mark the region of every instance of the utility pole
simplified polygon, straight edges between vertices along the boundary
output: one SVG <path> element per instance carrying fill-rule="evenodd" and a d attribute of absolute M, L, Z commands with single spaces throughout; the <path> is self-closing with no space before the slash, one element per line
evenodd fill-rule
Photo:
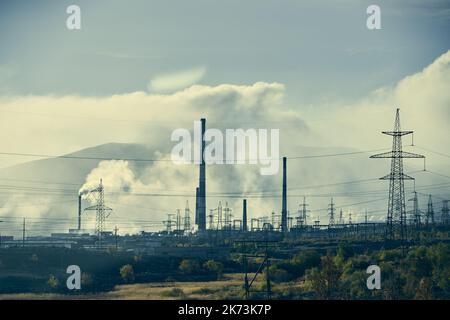
<path fill-rule="evenodd" d="M 267 300 L 271 300 L 272 294 L 271 284 L 270 277 L 270 267 L 271 265 L 268 253 L 268 242 L 266 238 L 265 245 L 265 255 L 264 259 L 266 260 L 266 294 Z"/>
<path fill-rule="evenodd" d="M 272 297 L 272 291 L 270 275 L 270 260 L 268 248 L 269 242 L 272 243 L 276 241 L 270 241 L 267 239 L 263 240 L 238 240 L 234 243 L 240 243 L 242 250 L 242 259 L 244 275 L 244 280 L 245 298 L 250 300 L 250 293 L 254 292 L 257 293 L 265 293 L 267 299 L 270 300 Z M 249 257 L 256 258 L 263 258 L 263 260 L 258 267 L 252 279 L 249 282 L 248 273 L 248 261 L 247 261 Z M 266 269 L 266 287 L 264 291 L 251 290 L 253 284 L 259 274 L 263 274 L 265 267 Z M 256 246 L 262 243 L 265 245 L 264 255 L 263 256 L 255 254 L 248 254 L 246 251 L 246 243 L 252 243 Z"/>
<path fill-rule="evenodd" d="M 402 151 L 402 136 L 412 134 L 414 131 L 401 131 L 399 109 L 397 109 L 394 127 L 394 131 L 383 131 L 382 133 L 393 137 L 392 151 L 373 155 L 369 158 L 391 158 L 391 173 L 379 179 L 390 181 L 389 192 L 388 209 L 386 223 L 386 240 L 393 240 L 398 237 L 403 241 L 406 237 L 406 212 L 405 201 L 404 180 L 413 180 L 415 179 L 403 173 L 403 158 L 425 158 L 423 155 Z"/>

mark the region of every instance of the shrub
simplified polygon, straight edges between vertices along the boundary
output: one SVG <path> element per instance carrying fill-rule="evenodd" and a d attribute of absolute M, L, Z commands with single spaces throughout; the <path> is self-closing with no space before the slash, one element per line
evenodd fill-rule
<path fill-rule="evenodd" d="M 183 289 L 179 288 L 172 288 L 172 289 L 163 293 L 162 295 L 168 297 L 185 297 L 185 293 L 184 293 Z"/>
<path fill-rule="evenodd" d="M 129 283 L 134 281 L 134 270 L 132 265 L 128 264 L 123 266 L 120 269 L 120 274 L 122 278 L 125 282 Z"/>

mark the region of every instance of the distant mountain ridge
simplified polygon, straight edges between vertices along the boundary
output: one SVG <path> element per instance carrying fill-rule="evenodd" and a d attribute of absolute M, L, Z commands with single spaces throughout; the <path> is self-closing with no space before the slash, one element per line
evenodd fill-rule
<path fill-rule="evenodd" d="M 80 159 L 58 158 L 51 158 L 35 160 L 5 168 L 0 169 L 0 178 L 8 179 L 27 180 L 41 180 L 47 182 L 61 182 L 78 183 L 83 184 L 87 174 L 99 164 L 103 160 L 91 159 Z M 116 143 L 109 143 L 84 149 L 64 155 L 74 157 L 96 157 L 109 159 L 136 158 L 151 158 L 151 151 L 147 146 L 140 144 Z"/>

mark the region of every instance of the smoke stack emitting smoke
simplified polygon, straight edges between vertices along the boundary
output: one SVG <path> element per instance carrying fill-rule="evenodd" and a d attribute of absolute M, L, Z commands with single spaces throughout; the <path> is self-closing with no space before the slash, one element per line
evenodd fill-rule
<path fill-rule="evenodd" d="M 89 193 L 90 191 L 86 189 L 82 190 L 84 189 L 80 189 L 79 192 L 79 196 L 81 196 L 81 197 Z"/>

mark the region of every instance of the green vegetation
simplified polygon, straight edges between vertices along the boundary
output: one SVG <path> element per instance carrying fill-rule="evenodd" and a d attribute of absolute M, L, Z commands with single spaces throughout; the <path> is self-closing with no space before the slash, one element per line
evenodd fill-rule
<path fill-rule="evenodd" d="M 50 276 L 47 282 L 50 288 L 55 289 L 59 286 L 59 281 L 54 275 L 50 275 Z"/>
<path fill-rule="evenodd" d="M 359 254 L 354 254 L 349 247 L 339 247 L 335 253 L 329 252 L 317 261 L 315 252 L 307 253 L 314 259 L 309 259 L 308 268 L 304 268 L 305 261 L 301 262 L 302 268 L 296 268 L 299 257 L 288 261 L 274 264 L 271 271 L 278 297 L 329 299 L 450 299 L 450 244 L 438 244 L 427 247 L 423 246 L 412 247 L 403 254 L 402 249 L 381 250 Z M 369 276 L 366 272 L 367 266 L 377 264 L 381 269 L 381 279 L 382 285 L 380 290 L 368 290 L 366 284 L 367 277 Z M 277 283 L 284 283 L 291 280 L 291 289 L 298 286 L 299 290 L 288 292 L 285 286 L 279 287 L 277 292 Z M 283 279 L 278 279 L 281 273 Z"/>
<path fill-rule="evenodd" d="M 129 264 L 125 265 L 120 268 L 120 274 L 122 278 L 126 283 L 130 283 L 134 281 L 135 279 L 133 266 Z"/>
<path fill-rule="evenodd" d="M 91 298 L 99 297 L 108 298 L 169 299 L 242 299 L 244 295 L 242 258 L 237 249 L 231 259 L 218 260 L 194 258 L 185 259 L 131 254 L 127 255 L 58 249 L 20 248 L 1 251 L 0 262 L 0 293 L 43 294 L 60 294 Z M 290 242 L 278 244 L 271 249 L 271 265 L 269 271 L 274 299 L 450 299 L 450 244 L 444 242 L 400 248 L 381 248 L 382 243 L 363 246 L 353 243 L 342 243 L 334 246 L 329 243 L 320 243 L 314 246 Z M 67 275 L 63 266 L 80 263 L 82 270 L 82 291 L 68 292 L 65 286 Z M 381 290 L 368 290 L 366 283 L 369 276 L 366 272 L 369 265 L 378 265 L 381 270 Z M 266 288 L 267 269 L 257 276 L 252 288 L 256 291 Z M 251 279 L 263 259 L 256 257 L 247 260 L 247 270 Z M 264 294 L 253 293 L 252 298 L 264 298 Z M 250 255 L 262 253 L 256 247 Z"/>
<path fill-rule="evenodd" d="M 171 290 L 164 292 L 163 291 L 163 296 L 168 297 L 179 298 L 183 298 L 185 297 L 185 293 L 184 293 L 183 289 L 179 288 L 172 288 Z"/>

